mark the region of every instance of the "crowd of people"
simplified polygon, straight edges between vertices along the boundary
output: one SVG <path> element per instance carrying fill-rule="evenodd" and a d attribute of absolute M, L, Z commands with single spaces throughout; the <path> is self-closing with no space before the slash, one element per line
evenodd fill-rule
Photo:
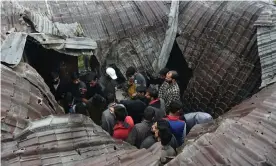
<path fill-rule="evenodd" d="M 160 147 L 160 163 L 166 163 L 172 157 L 176 155 L 176 149 L 184 143 L 185 137 L 194 125 L 211 121 L 212 117 L 208 114 L 203 112 L 184 113 L 180 95 L 180 90 L 177 82 L 178 76 L 177 71 L 171 70 L 164 68 L 159 73 L 159 77 L 147 79 L 143 74 L 139 72 L 133 67 L 129 67 L 126 72 L 127 83 L 124 89 L 127 98 L 120 101 L 116 100 L 116 82 L 117 76 L 114 68 L 108 67 L 104 75 L 100 77 L 95 72 L 91 72 L 84 78 L 86 79 L 81 81 L 77 73 L 73 73 L 69 82 L 60 79 L 58 73 L 52 73 L 53 82 L 52 91 L 56 99 L 63 107 L 67 113 L 79 113 L 89 116 L 95 123 L 99 125 L 114 138 L 125 141 L 138 148 L 155 149 Z"/>

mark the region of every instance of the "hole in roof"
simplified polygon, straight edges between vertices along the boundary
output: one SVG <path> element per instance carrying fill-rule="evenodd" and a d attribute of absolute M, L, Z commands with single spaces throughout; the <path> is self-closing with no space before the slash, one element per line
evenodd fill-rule
<path fill-rule="evenodd" d="M 117 150 L 117 148 L 118 147 L 114 146 L 114 150 Z"/>

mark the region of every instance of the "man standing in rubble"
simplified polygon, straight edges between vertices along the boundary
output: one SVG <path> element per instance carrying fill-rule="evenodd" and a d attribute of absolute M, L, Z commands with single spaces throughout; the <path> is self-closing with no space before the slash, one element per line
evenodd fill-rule
<path fill-rule="evenodd" d="M 110 67 L 109 66 L 106 70 L 105 74 L 100 78 L 99 82 L 102 88 L 104 96 L 104 97 L 106 100 L 109 93 L 110 93 L 114 95 L 115 97 L 116 93 L 116 88 L 115 90 L 116 85 L 116 81 L 117 77 L 116 73 L 114 69 Z"/>
<path fill-rule="evenodd" d="M 165 101 L 165 105 L 167 109 L 168 108 L 171 102 L 175 100 L 177 101 L 180 100 L 180 91 L 179 87 L 177 83 L 178 73 L 175 71 L 169 71 L 166 75 L 165 81 L 164 82 L 161 86 L 159 90 L 159 98 L 161 98 Z"/>

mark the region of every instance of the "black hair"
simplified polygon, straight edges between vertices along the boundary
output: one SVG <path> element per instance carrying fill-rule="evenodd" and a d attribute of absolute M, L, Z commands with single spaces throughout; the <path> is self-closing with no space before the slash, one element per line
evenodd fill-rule
<path fill-rule="evenodd" d="M 181 101 L 177 100 L 174 100 L 170 103 L 169 108 L 169 112 L 174 113 L 175 113 L 180 110 L 183 106 Z"/>
<path fill-rule="evenodd" d="M 171 128 L 163 127 L 159 129 L 159 133 L 158 135 L 161 140 L 161 144 L 164 146 L 169 144 L 171 140 L 172 136 L 172 133 L 170 129 Z"/>
<path fill-rule="evenodd" d="M 84 114 L 82 115 L 90 116 L 88 114 L 86 105 L 85 105 L 82 103 L 77 103 L 75 107 L 75 112 L 79 114 Z"/>
<path fill-rule="evenodd" d="M 170 130 L 170 125 L 168 121 L 163 119 L 161 119 L 157 121 L 157 129 L 159 130 L 163 128 L 169 128 Z"/>
<path fill-rule="evenodd" d="M 51 78 L 53 79 L 55 79 L 60 76 L 59 75 L 57 72 L 51 72 Z"/>
<path fill-rule="evenodd" d="M 171 70 L 173 71 L 169 71 L 172 75 L 171 74 L 171 78 L 177 80 L 179 76 L 177 71 Z"/>
<path fill-rule="evenodd" d="M 146 93 L 146 89 L 147 90 L 145 86 L 141 85 L 141 86 L 136 87 L 136 92 L 145 93 Z"/>
<path fill-rule="evenodd" d="M 96 73 L 95 72 L 91 72 L 86 76 L 86 80 L 89 82 L 93 80 L 96 80 L 98 77 Z"/>
<path fill-rule="evenodd" d="M 153 107 L 149 106 L 145 109 L 144 114 L 144 119 L 150 121 L 152 121 L 155 116 L 155 109 Z"/>
<path fill-rule="evenodd" d="M 71 80 L 75 80 L 80 78 L 79 77 L 77 73 L 75 72 L 74 71 L 71 75 Z"/>
<path fill-rule="evenodd" d="M 126 72 L 126 76 L 127 78 L 132 76 L 136 73 L 136 69 L 135 68 L 131 66 L 132 67 L 128 67 Z"/>
<path fill-rule="evenodd" d="M 166 76 L 166 75 L 169 71 L 169 69 L 168 68 L 164 68 L 159 71 L 159 75 Z"/>
<path fill-rule="evenodd" d="M 120 105 L 116 105 L 115 107 L 114 105 L 114 113 L 116 118 L 114 118 L 118 121 L 124 122 L 125 118 L 126 118 L 127 114 L 126 108 Z"/>
<path fill-rule="evenodd" d="M 149 96 L 155 99 L 159 98 L 158 97 L 158 90 L 155 88 L 153 88 L 151 87 L 147 89 L 147 91 L 149 94 Z"/>
<path fill-rule="evenodd" d="M 108 93 L 107 98 L 107 104 L 109 104 L 115 102 L 116 98 L 116 96 L 112 93 Z"/>

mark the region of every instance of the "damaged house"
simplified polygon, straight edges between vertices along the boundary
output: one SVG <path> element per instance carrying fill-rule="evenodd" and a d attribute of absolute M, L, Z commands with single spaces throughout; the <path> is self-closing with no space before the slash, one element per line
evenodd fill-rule
<path fill-rule="evenodd" d="M 88 118 L 80 115 L 55 116 L 63 114 L 46 85 L 49 75 L 46 71 L 53 70 L 62 64 L 64 71 L 73 71 L 77 69 L 77 57 L 81 55 L 92 56 L 97 68 L 102 68 L 113 63 L 123 75 L 129 65 L 154 74 L 165 66 L 179 71 L 184 103 L 187 111 L 206 111 L 219 118 L 211 124 L 197 125 L 188 135 L 185 146 L 180 150 L 180 154 L 167 165 L 276 165 L 275 155 L 276 125 L 276 88 L 274 83 L 276 79 L 276 10 L 274 6 L 263 2 L 201 2 L 123 1 L 36 1 L 3 1 L 1 5 L 1 98 L 2 165 L 43 165 L 47 164 L 58 165 L 157 165 L 158 159 L 154 153 L 144 149 L 138 150 L 124 142 L 116 142 Z M 64 72 L 64 77 L 69 74 Z"/>

